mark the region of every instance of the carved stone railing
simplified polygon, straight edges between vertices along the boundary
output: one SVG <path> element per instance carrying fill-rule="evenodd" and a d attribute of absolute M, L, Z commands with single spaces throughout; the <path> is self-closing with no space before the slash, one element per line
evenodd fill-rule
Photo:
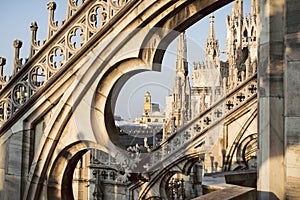
<path fill-rule="evenodd" d="M 120 181 L 117 176 L 118 173 L 116 169 L 110 168 L 105 167 L 107 166 L 99 165 L 90 165 L 89 167 L 93 170 L 92 172 L 94 176 L 95 179 L 96 174 L 100 179 L 103 182 L 109 183 L 108 182 L 112 183 L 116 181 Z"/>
<path fill-rule="evenodd" d="M 253 76 L 242 82 L 237 83 L 235 88 L 231 90 L 222 98 L 192 120 L 179 129 L 151 152 L 151 158 L 147 169 L 155 168 L 155 164 L 156 165 L 167 160 L 170 156 L 186 147 L 187 144 L 192 142 L 201 137 L 202 137 L 204 143 L 205 134 L 209 129 L 216 125 L 223 120 L 229 115 L 244 105 L 251 101 L 257 97 L 257 76 L 256 72 Z"/>
<path fill-rule="evenodd" d="M 24 65 L 19 57 L 19 51 L 22 45 L 21 41 L 17 40 L 14 42 L 15 52 L 15 57 L 13 74 L 8 80 L 3 75 L 3 68 L 6 62 L 4 58 L 0 57 L 0 68 L 1 72 L 0 79 L 0 127 L 10 118 L 58 71 L 78 52 L 82 49 L 85 44 L 90 41 L 92 37 L 104 27 L 129 0 L 99 0 L 95 1 L 89 0 L 81 0 L 80 4 L 78 0 L 68 0 L 67 19 L 59 26 L 57 21 L 54 20 L 54 12 L 56 8 L 56 4 L 52 1 L 47 4 L 49 12 L 48 40 L 41 43 L 36 38 L 38 28 L 36 22 L 33 22 L 30 27 L 32 32 L 32 36 L 30 57 Z"/>
<path fill-rule="evenodd" d="M 105 182 L 115 182 L 124 183 L 128 181 L 128 177 L 130 177 L 130 174 L 133 172 L 132 169 L 137 166 L 138 162 L 141 160 L 140 157 L 140 153 L 137 148 L 132 148 L 131 151 L 127 151 L 121 152 L 114 157 L 108 153 L 100 150 L 91 149 L 90 151 L 92 152 L 92 157 L 89 164 L 89 168 L 96 170 L 100 170 L 103 174 L 111 174 L 105 180 Z M 102 171 L 106 171 L 107 172 L 102 172 Z"/>

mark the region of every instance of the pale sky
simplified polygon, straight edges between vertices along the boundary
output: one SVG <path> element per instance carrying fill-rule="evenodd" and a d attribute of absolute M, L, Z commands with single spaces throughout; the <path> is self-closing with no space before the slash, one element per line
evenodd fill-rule
<path fill-rule="evenodd" d="M 20 53 L 21 58 L 27 58 L 29 54 L 31 33 L 30 28 L 31 21 L 37 21 L 39 27 L 37 36 L 40 41 L 46 39 L 48 16 L 47 4 L 50 0 L 32 0 L 28 1 L 20 0 L 1 1 L 0 12 L 0 56 L 7 58 L 7 63 L 3 73 L 7 74 L 11 74 L 13 65 L 14 50 L 12 45 L 14 40 L 19 38 L 24 43 Z M 163 61 L 162 72 L 145 72 L 137 75 L 129 80 L 122 90 L 117 101 L 116 113 L 126 119 L 140 117 L 143 109 L 143 97 L 147 90 L 152 94 L 152 101 L 160 104 L 161 111 L 165 105 L 165 96 L 169 95 L 172 91 L 175 72 L 176 50 L 176 40 L 168 47 Z M 188 61 L 191 70 L 193 61 L 203 61 L 205 42 L 208 36 L 209 28 L 209 21 L 208 16 L 187 30 L 186 34 L 188 42 Z M 225 16 L 230 14 L 232 3 L 215 12 L 215 30 L 216 36 L 219 41 L 220 50 L 225 50 L 226 29 Z M 60 21 L 66 18 L 66 8 L 67 0 L 56 0 L 57 8 L 54 19 Z M 244 9 L 249 11 L 250 0 L 244 0 Z"/>

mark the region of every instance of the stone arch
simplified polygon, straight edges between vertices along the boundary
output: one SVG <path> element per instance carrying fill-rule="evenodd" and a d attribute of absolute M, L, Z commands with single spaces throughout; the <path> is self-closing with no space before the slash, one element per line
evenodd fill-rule
<path fill-rule="evenodd" d="M 173 176 L 173 175 L 178 174 L 182 174 L 183 176 L 187 176 L 191 175 L 191 172 L 193 168 L 194 164 L 196 164 L 199 159 L 199 154 L 197 153 L 189 155 L 185 158 L 180 160 L 177 165 L 178 165 L 182 166 L 181 170 L 178 170 L 176 167 L 178 166 L 173 166 L 166 175 L 162 177 L 162 180 L 160 184 L 160 195 L 165 198 L 167 199 L 168 197 L 168 191 L 167 187 L 169 182 Z M 174 168 L 176 169 L 173 169 Z"/>
<path fill-rule="evenodd" d="M 237 150 L 237 160 L 242 162 L 240 163 L 245 166 L 247 168 L 251 167 L 248 162 L 253 158 L 245 154 L 253 153 L 255 153 L 251 151 L 257 151 L 257 143 L 258 135 L 257 133 L 253 133 L 242 140 L 239 144 Z M 253 159 L 256 159 L 256 155 L 255 158 Z"/>
<path fill-rule="evenodd" d="M 52 117 L 53 123 L 50 122 L 48 127 L 46 127 L 45 133 L 46 137 L 42 138 L 40 142 L 39 149 L 34 159 L 32 164 L 30 173 L 29 182 L 25 191 L 24 195 L 24 199 L 39 199 L 41 195 L 43 188 L 43 183 L 45 182 L 51 161 L 54 157 L 54 153 L 56 149 L 57 145 L 56 141 L 57 141 L 63 131 L 64 127 L 68 120 L 71 110 L 68 106 L 60 105 L 63 108 L 55 114 L 57 115 Z M 60 117 L 65 117 L 60 122 L 59 119 L 57 123 L 54 122 Z"/>
<path fill-rule="evenodd" d="M 152 28 L 142 44 L 138 57 L 127 57 L 116 64 L 109 66 L 110 62 L 114 55 L 118 53 L 118 50 L 108 50 L 115 47 L 110 43 L 103 50 L 92 52 L 85 51 L 90 55 L 94 54 L 95 58 L 90 66 L 85 66 L 86 70 L 84 76 L 84 86 L 78 88 L 74 87 L 74 93 L 78 93 L 75 99 L 73 107 L 66 103 L 70 97 L 66 97 L 59 103 L 57 109 L 61 111 L 55 114 L 50 126 L 46 132 L 50 137 L 45 139 L 42 150 L 35 160 L 37 164 L 32 167 L 32 175 L 29 179 L 28 187 L 25 196 L 28 198 L 32 197 L 37 198 L 40 196 L 41 187 L 46 177 L 46 173 L 49 169 L 49 164 L 54 157 L 53 152 L 57 150 L 56 144 L 60 137 L 65 125 L 72 115 L 72 109 L 77 107 L 85 93 L 80 89 L 85 89 L 95 84 L 97 85 L 97 90 L 93 98 L 91 113 L 91 126 L 97 142 L 106 147 L 114 153 L 117 152 L 117 147 L 110 145 L 113 140 L 111 133 L 115 130 L 112 124 L 112 118 L 113 116 L 111 111 L 114 107 L 114 103 L 113 99 L 120 89 L 122 84 L 128 80 L 128 77 L 144 70 L 159 70 L 162 59 L 167 46 L 179 33 L 195 23 L 200 19 L 208 14 L 232 1 L 233 0 L 220 1 L 210 0 L 205 2 L 201 1 L 177 1 L 179 6 L 174 9 L 173 2 L 165 1 L 165 6 L 151 15 L 141 26 L 158 27 L 169 31 L 162 31 L 162 34 L 157 37 L 155 28 Z M 100 64 L 95 62 L 98 58 L 100 61 L 100 56 L 105 56 L 104 61 Z M 99 34 L 94 36 L 94 43 L 100 37 Z M 120 42 L 120 44 L 126 44 L 130 39 L 126 37 L 126 41 Z M 57 117 L 63 119 L 58 123 L 54 122 Z M 129 71 L 118 71 L 123 66 Z M 95 48 L 96 43 L 86 48 Z M 164 10 L 163 16 L 157 14 Z M 81 56 L 86 56 L 82 52 Z M 114 78 L 109 80 L 107 77 Z M 156 36 L 156 40 L 152 39 Z M 116 91 L 114 94 L 113 89 Z M 49 158 L 46 156 L 49 154 Z"/>
<path fill-rule="evenodd" d="M 167 191 L 168 182 L 173 175 L 177 173 L 178 173 L 180 172 L 172 171 L 168 171 L 168 173 L 164 174 L 163 178 L 161 180 L 159 189 L 160 191 L 160 196 L 166 199 L 167 199 L 168 196 Z"/>
<path fill-rule="evenodd" d="M 93 148 L 97 148 L 97 145 L 88 141 L 81 141 L 70 145 L 61 151 L 57 156 L 51 168 L 48 179 L 47 184 L 47 198 L 52 200 L 59 199 L 66 199 L 64 200 L 74 199 L 73 195 L 72 184 L 73 173 L 78 162 L 81 158 L 89 149 Z"/>
<path fill-rule="evenodd" d="M 160 71 L 162 61 L 165 52 L 169 44 L 182 32 L 200 20 L 207 15 L 233 1 L 231 0 L 226 0 L 224 1 L 208 1 L 210 2 L 197 1 L 189 2 L 176 7 L 173 11 L 163 18 L 153 24 L 153 28 L 149 32 L 149 33 L 145 38 L 140 49 L 139 57 L 147 63 L 151 64 L 154 70 Z"/>
<path fill-rule="evenodd" d="M 231 169 L 232 165 L 232 160 L 236 152 L 237 152 L 238 146 L 241 142 L 243 136 L 247 130 L 247 129 L 250 125 L 255 119 L 257 116 L 257 109 L 256 109 L 249 118 L 243 125 L 236 137 L 234 141 L 232 146 L 229 149 L 226 154 L 224 163 L 224 167 L 225 171 L 229 171 Z"/>
<path fill-rule="evenodd" d="M 115 108 L 115 104 L 119 94 L 123 86 L 127 80 L 135 74 L 140 73 L 144 71 L 149 70 L 147 65 L 143 61 L 139 59 L 128 59 L 116 64 L 104 75 L 105 78 L 101 79 L 95 92 L 92 105 L 94 106 L 91 113 L 92 124 L 93 130 L 95 134 L 102 132 L 105 132 L 109 138 L 113 143 L 119 147 L 123 147 L 118 138 L 118 131 L 114 123 L 114 117 L 113 113 Z M 100 129 L 99 122 L 104 122 Z M 96 136 L 98 140 L 102 139 Z"/>
<path fill-rule="evenodd" d="M 199 160 L 199 156 L 200 155 L 196 154 L 194 155 L 189 159 L 188 159 L 183 168 L 183 173 L 187 175 L 189 175 L 191 173 L 192 169 L 197 162 L 199 162 L 200 158 Z"/>
<path fill-rule="evenodd" d="M 114 110 L 115 104 L 115 100 L 123 85 L 128 79 L 128 77 L 145 70 L 151 70 L 160 71 L 162 60 L 167 47 L 179 33 L 185 30 L 205 16 L 217 9 L 231 2 L 231 0 L 224 1 L 211 1 L 207 2 L 197 1 L 185 3 L 179 0 L 179 6 L 172 10 L 168 11 L 162 17 L 158 15 L 156 16 L 148 22 L 148 27 L 151 27 L 142 41 L 139 53 L 138 58 L 132 57 L 124 60 L 110 67 L 110 69 L 105 73 L 104 78 L 99 81 L 93 103 L 94 107 L 92 110 L 92 125 L 94 133 L 105 132 L 108 137 L 119 147 L 122 146 L 119 142 L 115 134 L 117 129 L 114 124 L 112 111 Z M 139 65 L 143 65 L 145 67 L 139 67 Z M 105 129 L 100 129 L 101 125 Z M 98 122 L 101 122 L 100 126 Z M 99 140 L 96 135 L 97 140 Z"/>
<path fill-rule="evenodd" d="M 197 159 L 199 159 L 199 154 L 200 153 L 197 152 L 190 154 L 183 157 L 173 162 L 169 165 L 162 168 L 161 168 L 153 174 L 151 180 L 147 184 L 141 193 L 140 199 L 146 199 L 147 197 L 148 192 L 154 187 L 158 185 L 159 187 L 159 191 L 160 195 L 163 199 L 167 199 L 166 189 L 168 181 L 175 173 L 181 173 L 185 175 L 189 175 L 192 168 L 191 165 L 194 164 Z"/>

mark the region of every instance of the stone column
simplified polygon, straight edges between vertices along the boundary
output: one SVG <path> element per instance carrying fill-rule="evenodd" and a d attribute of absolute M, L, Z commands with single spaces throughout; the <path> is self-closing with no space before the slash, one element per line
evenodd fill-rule
<path fill-rule="evenodd" d="M 4 134 L 11 136 L 5 142 L 6 149 L 4 150 L 6 155 L 5 156 L 5 179 L 3 183 L 4 187 L 2 191 L 1 190 L 2 196 L 1 194 L 2 199 L 22 199 L 22 194 L 23 189 L 22 180 L 25 185 L 25 177 L 21 177 L 25 175 L 25 170 L 28 174 L 28 163 L 22 163 L 26 160 L 28 160 L 28 158 L 25 151 L 25 146 L 29 147 L 29 144 L 25 141 L 23 145 L 24 136 L 22 135 L 27 133 L 22 131 L 18 131 L 12 132 L 13 128 Z M 21 168 L 24 167 L 24 170 Z"/>
<path fill-rule="evenodd" d="M 195 163 L 194 169 L 195 173 L 195 187 L 194 185 L 195 193 L 196 196 L 195 197 L 201 196 L 203 194 L 202 191 L 202 179 L 204 175 L 203 168 L 202 163 L 203 165 L 203 160 L 201 159 L 199 159 L 199 162 Z"/>
<path fill-rule="evenodd" d="M 284 8 L 285 0 L 261 0 L 260 4 L 261 6 L 261 26 L 259 56 L 258 76 L 259 92 L 259 104 L 258 108 L 259 116 L 259 126 L 258 124 L 259 141 L 258 178 L 257 188 L 258 194 L 258 199 L 284 199 L 284 182 L 285 178 L 284 165 L 284 95 L 283 90 L 284 60 Z"/>
<path fill-rule="evenodd" d="M 300 133 L 299 129 L 300 119 L 300 87 L 299 83 L 300 71 L 300 6 L 298 0 L 261 0 L 261 21 L 262 26 L 260 40 L 259 63 L 258 69 L 259 79 L 259 154 L 258 191 L 259 199 L 297 199 L 299 194 L 296 192 L 300 190 Z"/>
<path fill-rule="evenodd" d="M 285 39 L 285 60 L 284 83 L 284 96 L 285 110 L 284 114 L 285 118 L 284 130 L 285 136 L 285 165 L 286 169 L 285 176 L 286 174 L 285 191 L 285 199 L 299 199 L 300 183 L 300 120 L 300 72 L 300 5 L 298 0 L 286 0 L 285 7 L 285 27 L 286 32 Z"/>

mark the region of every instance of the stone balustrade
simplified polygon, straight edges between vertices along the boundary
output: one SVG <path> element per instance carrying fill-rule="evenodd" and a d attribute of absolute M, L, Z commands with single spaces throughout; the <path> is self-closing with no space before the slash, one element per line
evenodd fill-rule
<path fill-rule="evenodd" d="M 29 57 L 24 64 L 19 56 L 19 52 L 22 45 L 22 41 L 14 40 L 15 54 L 15 61 L 13 75 L 7 80 L 1 73 L 0 88 L 0 127 L 17 112 L 40 88 L 45 87 L 45 83 L 49 80 L 74 57 L 75 54 L 82 50 L 86 43 L 90 41 L 93 36 L 103 28 L 129 0 L 116 1 L 114 0 L 103 0 L 95 1 L 87 0 L 79 2 L 72 0 L 68 0 L 67 19 L 60 24 L 54 18 L 56 6 L 55 2 L 50 2 L 46 5 L 49 11 L 48 32 L 47 40 L 41 43 L 36 38 L 38 27 L 36 22 L 32 22 L 30 27 L 32 32 L 30 59 Z M 0 62 L 1 72 L 6 64 L 5 59 L 1 57 Z"/>

